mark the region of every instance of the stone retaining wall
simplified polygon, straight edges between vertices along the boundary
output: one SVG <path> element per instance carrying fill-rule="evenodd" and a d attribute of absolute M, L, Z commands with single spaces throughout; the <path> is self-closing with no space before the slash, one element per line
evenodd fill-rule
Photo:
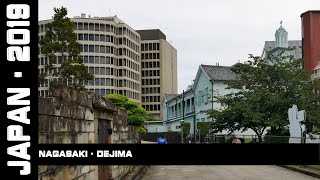
<path fill-rule="evenodd" d="M 140 143 L 140 134 L 134 127 L 128 124 L 126 110 L 118 107 L 102 97 L 94 93 L 88 92 L 80 92 L 60 84 L 56 84 L 50 88 L 49 97 L 46 98 L 38 97 L 38 118 L 39 126 L 38 131 L 39 137 L 38 144 L 73 144 L 84 143 L 88 144 L 92 143 L 121 144 Z M 98 179 L 99 175 L 99 166 L 93 166 L 38 166 L 38 175 L 39 179 L 87 179 L 89 180 Z M 127 173 L 133 169 L 133 166 L 108 166 L 105 176 L 109 179 L 122 179 Z M 99 136 L 98 132 L 102 130 L 110 130 L 112 134 L 108 133 L 107 137 Z M 106 126 L 98 126 L 103 120 Z"/>

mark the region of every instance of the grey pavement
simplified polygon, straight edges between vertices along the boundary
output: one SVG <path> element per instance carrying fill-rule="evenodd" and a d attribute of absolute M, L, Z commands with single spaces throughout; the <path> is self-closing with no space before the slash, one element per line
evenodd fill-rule
<path fill-rule="evenodd" d="M 151 166 L 142 179 L 143 180 L 313 180 L 318 179 L 313 177 L 276 166 L 256 165 L 244 165 L 238 166 L 230 165 L 226 166 L 218 165 L 209 165 L 211 166 L 197 165 L 188 166 Z"/>

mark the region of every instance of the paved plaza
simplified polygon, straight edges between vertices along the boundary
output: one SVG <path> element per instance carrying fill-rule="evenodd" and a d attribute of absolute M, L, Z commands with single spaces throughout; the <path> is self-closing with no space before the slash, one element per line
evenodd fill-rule
<path fill-rule="evenodd" d="M 257 165 L 253 165 L 229 166 L 215 166 L 193 165 L 191 166 L 151 166 L 144 176 L 142 180 L 313 180 L 318 179 L 306 175 L 283 168 L 276 166 Z"/>

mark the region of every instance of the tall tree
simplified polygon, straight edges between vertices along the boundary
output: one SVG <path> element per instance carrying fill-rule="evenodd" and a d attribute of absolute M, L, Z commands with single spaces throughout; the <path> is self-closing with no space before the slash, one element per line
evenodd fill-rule
<path fill-rule="evenodd" d="M 214 118 L 212 128 L 218 131 L 227 129 L 231 132 L 235 130 L 245 130 L 249 128 L 253 130 L 258 135 L 261 143 L 261 136 L 267 127 L 284 129 L 288 124 L 288 108 L 295 104 L 301 109 L 306 110 L 308 125 L 320 125 L 320 99 L 315 90 L 320 90 L 320 80 L 312 80 L 310 74 L 300 68 L 302 60 L 294 60 L 293 56 L 288 56 L 283 53 L 279 53 L 274 55 L 270 54 L 267 58 L 255 57 L 251 55 L 249 61 L 243 64 L 239 63 L 233 66 L 232 70 L 239 75 L 239 80 L 228 83 L 228 88 L 238 89 L 238 91 L 221 97 L 216 97 L 217 101 L 223 105 L 223 109 L 217 110 L 209 110 L 209 115 Z"/>
<path fill-rule="evenodd" d="M 50 84 L 54 78 L 60 81 L 65 83 L 69 82 L 68 85 L 79 89 L 84 89 L 83 83 L 94 78 L 92 74 L 88 73 L 87 69 L 83 62 L 82 56 L 80 56 L 81 50 L 81 44 L 77 40 L 76 34 L 74 32 L 74 25 L 72 21 L 67 17 L 67 10 L 64 6 L 60 8 L 53 8 L 54 12 L 53 21 L 47 24 L 44 38 L 40 39 L 40 44 L 41 52 L 49 62 L 45 66 L 47 73 L 40 75 L 39 80 L 42 84 L 46 78 L 49 79 Z M 57 71 L 57 67 L 61 68 Z"/>

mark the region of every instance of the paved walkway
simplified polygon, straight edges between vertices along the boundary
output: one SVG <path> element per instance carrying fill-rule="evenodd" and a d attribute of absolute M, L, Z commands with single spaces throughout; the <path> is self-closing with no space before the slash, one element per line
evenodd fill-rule
<path fill-rule="evenodd" d="M 149 170 L 146 173 L 142 180 L 315 180 L 316 178 L 299 173 L 276 166 L 267 166 L 263 165 L 247 166 L 244 165 L 240 166 L 206 166 L 200 165 L 196 166 L 151 166 Z"/>

